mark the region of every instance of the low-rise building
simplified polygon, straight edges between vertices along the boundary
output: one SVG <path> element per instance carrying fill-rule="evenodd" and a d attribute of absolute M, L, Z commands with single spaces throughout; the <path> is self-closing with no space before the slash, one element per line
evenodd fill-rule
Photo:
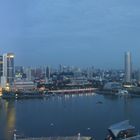
<path fill-rule="evenodd" d="M 26 90 L 24 91 L 28 90 L 32 90 L 36 89 L 36 84 L 34 82 L 30 81 L 24 81 L 26 80 L 22 81 L 15 81 L 14 84 L 14 89 L 17 90 L 21 90 L 23 91 Z"/>

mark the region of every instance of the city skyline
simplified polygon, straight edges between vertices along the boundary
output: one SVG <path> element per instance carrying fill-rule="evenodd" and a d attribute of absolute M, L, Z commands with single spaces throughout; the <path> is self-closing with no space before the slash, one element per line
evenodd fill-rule
<path fill-rule="evenodd" d="M 140 0 L 46 0 L 1 0 L 0 3 L 0 140 L 21 140 L 30 139 L 63 140 L 115 140 L 140 139 L 140 123 L 139 119 L 140 113 L 139 109 L 140 103 L 140 38 Z"/>
<path fill-rule="evenodd" d="M 27 65 L 19 64 L 21 65 L 15 64 L 15 67 L 17 67 L 21 66 L 27 68 L 45 68 L 49 67 L 55 69 L 60 69 L 60 66 L 70 68 L 83 68 L 81 69 L 88 68 L 102 69 L 106 70 L 104 69 L 108 70 L 106 69 L 111 70 L 111 69 L 114 70 L 112 69 L 116 70 L 114 69 L 119 70 L 124 70 L 125 72 L 126 68 L 126 64 L 127 58 L 126 60 L 127 55 L 130 55 L 131 59 L 130 57 L 131 60 L 131 70 L 133 66 L 133 71 L 134 70 L 138 70 L 139 68 L 134 67 L 134 65 L 132 65 L 133 63 L 133 58 L 131 54 L 133 54 L 129 51 L 124 52 L 125 54 L 125 63 L 123 59 L 122 63 L 123 61 L 123 67 L 119 68 L 112 68 L 114 67 L 107 68 L 95 67 L 95 65 L 92 65 L 92 64 L 88 66 L 83 66 L 73 65 L 65 64 L 67 65 L 60 63 L 62 64 L 58 64 L 54 66 L 55 65 L 48 65 L 47 63 L 42 65 L 40 64 L 35 63 L 37 64 L 35 65 Z M 16 54 L 12 52 L 7 52 L 2 54 L 1 53 L 1 57 L 6 54 L 8 53 L 9 54 L 14 54 L 14 59 L 16 55 Z M 0 62 L 2 65 L 3 61 L 2 63 L 3 60 L 1 60 Z M 16 61 L 16 60 L 17 59 L 13 60 Z"/>
<path fill-rule="evenodd" d="M 56 66 L 60 64 L 68 65 L 81 66 L 88 66 L 92 65 L 96 67 L 103 68 L 123 68 L 123 57 L 124 52 L 129 51 L 133 54 L 136 54 L 133 57 L 133 62 L 134 67 L 139 68 L 140 66 L 139 58 L 140 46 L 139 48 L 140 43 L 139 38 L 140 10 L 139 8 L 140 2 L 136 0 L 134 4 L 131 0 L 125 1 L 120 0 L 115 2 L 110 0 L 106 1 L 91 1 L 93 0 L 85 1 L 72 1 L 68 0 L 52 1 L 51 0 L 45 1 L 40 1 L 34 0 L 34 2 L 25 0 L 23 1 L 16 1 L 12 2 L 8 0 L 8 2 L 6 1 L 1 2 L 0 9 L 0 16 L 1 20 L 0 27 L 1 32 L 0 35 L 1 38 L 0 43 L 1 49 L 1 53 L 10 52 L 14 52 L 17 58 L 15 63 L 18 65 L 22 64 L 28 66 L 34 65 L 37 63 L 41 65 L 45 65 L 46 64 Z"/>

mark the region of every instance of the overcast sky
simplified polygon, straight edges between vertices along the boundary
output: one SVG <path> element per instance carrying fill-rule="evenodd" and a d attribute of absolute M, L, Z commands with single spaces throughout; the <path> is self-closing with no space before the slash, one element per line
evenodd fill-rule
<path fill-rule="evenodd" d="M 94 66 L 100 68 L 123 68 L 124 56 L 124 51 L 132 51 L 133 65 L 138 68 L 140 67 L 140 0 L 0 0 L 0 49 L 1 53 L 10 52 L 14 52 L 16 56 L 16 65 L 23 65 L 27 66 L 44 65 L 58 66 L 59 64 L 79 66 L 85 67 L 88 66 Z"/>

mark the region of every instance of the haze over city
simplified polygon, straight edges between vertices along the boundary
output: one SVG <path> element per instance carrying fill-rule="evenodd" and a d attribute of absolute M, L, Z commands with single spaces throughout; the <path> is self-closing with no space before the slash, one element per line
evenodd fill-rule
<path fill-rule="evenodd" d="M 140 140 L 140 112 L 139 108 L 140 104 L 140 20 L 140 0 L 61 0 L 0 0 L 0 140 L 85 140 Z"/>
<path fill-rule="evenodd" d="M 128 0 L 119 0 L 115 1 L 109 0 L 106 1 L 102 0 L 87 0 L 89 1 L 81 0 L 40 0 L 42 1 L 34 0 L 25 0 L 23 1 L 19 0 L 9 1 L 11 0 L 0 1 L 0 39 L 1 53 L 8 52 L 14 52 L 16 56 L 15 60 L 17 65 L 33 66 L 38 65 L 45 65 L 58 66 L 59 64 L 81 66 L 90 66 L 92 65 L 96 67 L 107 68 L 124 68 L 124 51 L 131 51 L 132 53 L 133 66 L 136 68 L 140 67 L 139 57 L 140 47 L 140 42 L 139 38 L 140 32 L 140 10 L 139 8 L 140 4 L 139 0 L 134 1 Z"/>

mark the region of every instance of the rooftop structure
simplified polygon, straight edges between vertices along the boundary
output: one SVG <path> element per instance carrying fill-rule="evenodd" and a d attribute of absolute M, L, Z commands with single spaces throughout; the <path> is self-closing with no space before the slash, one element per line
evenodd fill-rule
<path fill-rule="evenodd" d="M 110 139 L 114 140 L 140 140 L 140 135 L 138 135 L 135 131 L 135 127 L 131 125 L 130 126 L 129 120 L 125 120 L 125 121 L 120 122 L 109 127 L 110 136 L 107 138 L 105 139 L 110 140 Z"/>

